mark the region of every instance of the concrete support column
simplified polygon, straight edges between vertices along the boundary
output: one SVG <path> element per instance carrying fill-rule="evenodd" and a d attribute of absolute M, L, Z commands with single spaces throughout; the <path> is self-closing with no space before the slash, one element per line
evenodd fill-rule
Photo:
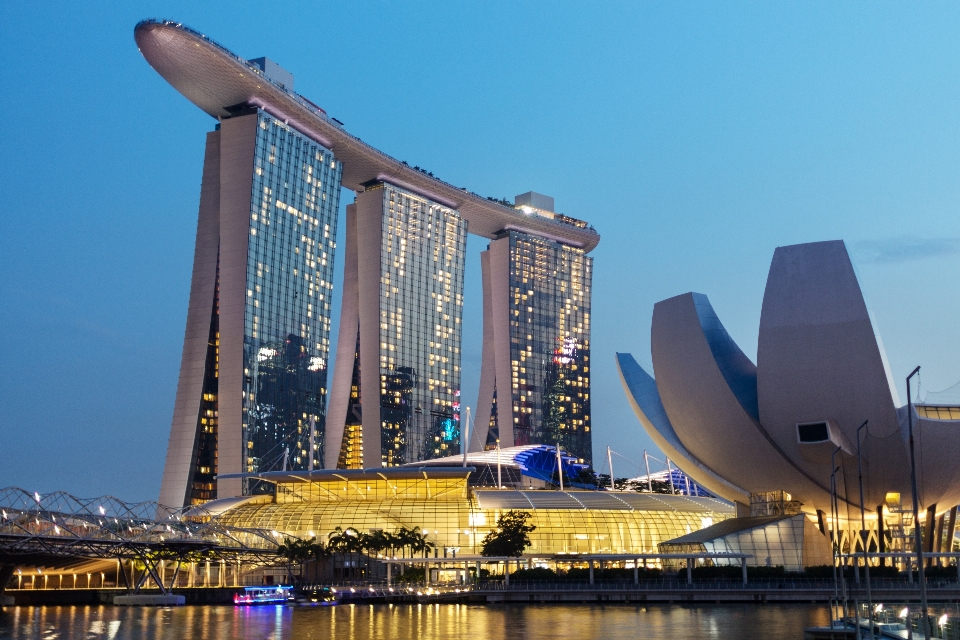
<path fill-rule="evenodd" d="M 594 584 L 594 562 L 593 560 L 589 560 L 589 584 L 592 585 Z"/>
<path fill-rule="evenodd" d="M 693 558 L 687 558 L 686 563 L 687 584 L 692 584 L 692 566 Z"/>
<path fill-rule="evenodd" d="M 634 565 L 633 576 L 634 574 L 634 584 L 638 584 L 639 582 L 639 574 L 638 561 L 635 560 Z"/>
<path fill-rule="evenodd" d="M 742 581 L 745 586 L 748 582 L 746 558 L 741 558 Z"/>
<path fill-rule="evenodd" d="M 958 506 L 955 506 L 950 509 L 946 534 L 946 539 L 943 550 L 948 553 L 953 552 L 953 545 L 956 528 Z"/>
<path fill-rule="evenodd" d="M 505 561 L 504 564 L 504 582 L 506 586 L 509 586 L 509 561 Z"/>
<path fill-rule="evenodd" d="M 15 566 L 11 564 L 12 565 L 0 565 L 0 596 L 2 596 L 5 588 L 7 584 L 12 576 L 15 570 Z"/>
<path fill-rule="evenodd" d="M 388 561 L 386 564 L 386 582 L 388 587 L 391 586 L 391 580 L 392 576 L 391 572 L 392 568 L 392 564 Z"/>

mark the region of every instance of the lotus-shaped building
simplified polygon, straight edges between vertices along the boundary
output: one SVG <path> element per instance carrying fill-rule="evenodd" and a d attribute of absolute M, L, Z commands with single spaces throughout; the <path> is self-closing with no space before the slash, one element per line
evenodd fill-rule
<path fill-rule="evenodd" d="M 626 394 L 643 427 L 666 455 L 694 480 L 721 497 L 746 505 L 764 493 L 787 491 L 808 514 L 819 512 L 822 529 L 825 512 L 830 514 L 832 458 L 840 468 L 836 475 L 840 519 L 859 523 L 858 434 L 862 454 L 864 504 L 872 524 L 867 528 L 884 532 L 883 520 L 911 510 L 910 460 L 907 433 L 908 410 L 913 411 L 920 503 L 926 513 L 927 547 L 944 536 L 944 518 L 934 536 L 935 515 L 949 510 L 947 540 L 952 540 L 960 491 L 960 406 L 917 404 L 902 406 L 879 337 L 865 303 L 850 257 L 842 240 L 779 247 L 774 253 L 763 300 L 756 365 L 750 360 L 730 337 L 705 295 L 690 292 L 655 304 L 651 332 L 653 372 L 645 371 L 629 353 L 616 354 Z"/>

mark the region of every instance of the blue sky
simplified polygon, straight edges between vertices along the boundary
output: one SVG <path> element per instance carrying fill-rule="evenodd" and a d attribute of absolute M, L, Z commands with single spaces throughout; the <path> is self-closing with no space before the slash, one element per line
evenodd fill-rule
<path fill-rule="evenodd" d="M 389 153 L 481 194 L 507 198 L 532 189 L 555 197 L 558 210 L 592 222 L 604 238 L 596 251 L 593 308 L 593 418 L 598 467 L 606 445 L 618 452 L 617 475 L 631 473 L 650 444 L 623 398 L 613 353 L 626 350 L 648 364 L 650 319 L 654 302 L 689 290 L 707 294 L 733 338 L 754 359 L 764 283 L 773 251 L 778 245 L 841 238 L 848 243 L 898 382 L 919 363 L 923 390 L 941 390 L 960 380 L 958 329 L 960 249 L 960 5 L 929 3 L 405 3 L 8 3 L 0 27 L 5 114 L 0 120 L 0 330 L 7 346 L 0 350 L 0 483 L 43 492 L 62 489 L 87 497 L 109 492 L 127 500 L 156 499 L 168 436 L 187 304 L 204 135 L 215 123 L 163 81 L 139 55 L 131 35 L 136 21 L 147 17 L 176 18 L 247 58 L 267 55 L 295 74 L 297 89 L 346 124 L 349 131 Z M 474 404 L 479 374 L 481 317 L 479 257 L 486 241 L 470 237 L 464 329 L 464 398 Z"/>

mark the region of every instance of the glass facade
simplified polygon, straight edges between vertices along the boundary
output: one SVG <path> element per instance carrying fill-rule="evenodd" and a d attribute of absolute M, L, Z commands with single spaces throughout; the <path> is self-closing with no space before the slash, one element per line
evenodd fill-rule
<path fill-rule="evenodd" d="M 467 225 L 458 212 L 391 185 L 383 185 L 383 214 L 381 251 L 380 340 L 380 396 L 382 460 L 384 467 L 459 453 L 460 372 L 464 269 Z"/>
<path fill-rule="evenodd" d="M 709 537 L 709 530 L 696 533 L 688 538 L 699 537 L 703 539 L 695 541 L 681 538 L 670 544 L 661 544 L 661 550 L 665 553 L 740 553 L 750 555 L 746 562 L 750 566 L 782 566 L 788 571 L 799 571 L 808 566 L 830 565 L 833 561 L 832 552 L 829 540 L 805 514 L 799 514 L 778 518 L 742 518 L 744 522 L 768 520 L 730 533 Z M 718 565 L 739 565 L 739 560 L 715 559 L 711 562 Z"/>
<path fill-rule="evenodd" d="M 187 504 L 199 504 L 216 498 L 217 455 L 219 354 L 219 260 L 204 368 L 204 373 L 200 406 L 196 429 L 197 436 L 187 500 Z"/>
<path fill-rule="evenodd" d="M 558 445 L 582 461 L 591 464 L 592 456 L 590 410 L 590 328 L 592 261 L 582 250 L 521 232 L 509 231 L 503 237 L 509 241 L 509 308 L 511 377 L 510 384 L 511 396 L 506 395 L 506 385 L 496 380 L 496 397 L 501 403 L 512 401 L 514 445 L 541 444 Z M 499 434 L 498 423 L 506 413 L 493 407 L 487 447 L 495 446 Z"/>
<path fill-rule="evenodd" d="M 244 467 L 247 472 L 323 467 L 322 447 L 327 388 L 327 367 L 330 344 L 330 314 L 336 230 L 342 167 L 330 151 L 262 111 L 258 113 L 258 123 L 250 215 L 244 333 L 243 435 L 246 446 Z M 270 488 L 252 486 L 253 493 Z"/>
<path fill-rule="evenodd" d="M 467 486 L 467 472 L 458 477 L 426 477 L 412 473 L 406 478 L 345 477 L 279 485 L 272 503 L 241 505 L 217 518 L 223 525 L 279 531 L 281 535 L 323 539 L 337 527 L 352 527 L 362 532 L 418 527 L 442 550 L 455 547 L 462 554 L 479 554 L 484 536 L 494 529 L 498 516 L 506 510 L 519 509 L 529 512 L 536 530 L 530 534 L 529 554 L 582 553 L 657 553 L 659 544 L 734 516 L 731 505 L 711 498 L 673 497 L 625 492 L 631 503 L 604 507 L 584 506 L 577 499 L 606 492 L 580 492 L 475 490 Z M 534 508 L 521 494 L 556 503 Z"/>
<path fill-rule="evenodd" d="M 467 224 L 456 211 L 389 184 L 381 184 L 368 188 L 382 189 L 383 205 L 381 252 L 380 322 L 380 408 L 382 465 L 390 466 L 459 453 L 460 435 L 460 377 L 463 287 Z"/>

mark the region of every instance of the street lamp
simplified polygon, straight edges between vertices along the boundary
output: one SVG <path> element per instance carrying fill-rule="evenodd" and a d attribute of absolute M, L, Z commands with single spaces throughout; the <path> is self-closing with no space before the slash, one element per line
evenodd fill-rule
<path fill-rule="evenodd" d="M 910 456 L 911 462 L 911 476 L 913 507 L 914 535 L 918 567 L 918 573 L 921 601 L 921 616 L 922 630 L 926 638 L 932 636 L 928 618 L 928 609 L 922 543 L 919 521 L 919 500 L 916 475 L 916 465 L 912 415 L 913 411 L 911 394 L 910 379 L 920 371 L 919 365 L 907 376 L 906 381 L 908 402 L 907 406 Z"/>
<path fill-rule="evenodd" d="M 874 637 L 873 614 L 872 598 L 869 565 L 867 557 L 867 547 L 869 538 L 866 532 L 865 519 L 864 497 L 862 475 L 862 452 L 860 432 L 867 427 L 869 420 L 865 420 L 857 430 L 858 472 L 859 492 L 860 496 L 861 528 L 862 549 L 868 601 L 868 615 L 869 625 L 871 632 L 871 637 Z"/>
<path fill-rule="evenodd" d="M 833 557 L 835 599 L 839 600 L 840 595 L 838 592 L 838 568 L 837 566 L 840 552 L 839 541 L 840 543 L 839 528 L 839 507 L 837 499 L 837 472 L 841 469 L 836 463 L 836 454 L 842 449 L 838 446 L 831 455 L 831 466 L 833 470 L 831 476 L 831 507 L 833 519 L 833 534 L 832 547 L 834 556 Z M 843 606 L 843 614 L 842 618 L 845 620 L 847 611 L 845 579 L 843 573 L 843 568 L 841 565 L 839 579 L 842 586 Z"/>

